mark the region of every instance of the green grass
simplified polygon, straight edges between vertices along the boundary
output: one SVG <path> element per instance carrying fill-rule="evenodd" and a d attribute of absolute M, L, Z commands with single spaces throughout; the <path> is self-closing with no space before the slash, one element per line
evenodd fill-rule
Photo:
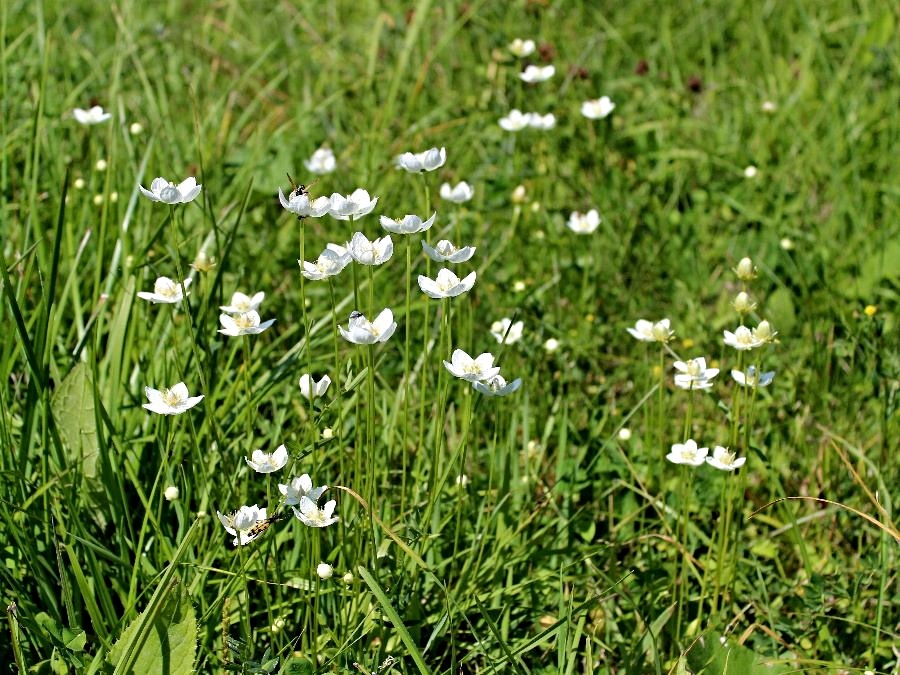
<path fill-rule="evenodd" d="M 900 625 L 895 514 L 898 438 L 900 246 L 897 10 L 874 0 L 755 2 L 330 2 L 104 3 L 11 1 L 2 5 L 0 239 L 3 256 L 0 355 L 1 600 L 9 607 L 0 653 L 11 669 L 62 672 L 150 672 L 164 652 L 171 672 L 314 672 L 375 672 L 482 673 L 897 672 Z M 374 271 L 354 264 L 329 283 L 302 281 L 297 258 L 313 260 L 328 242 L 345 243 L 356 229 L 381 237 L 378 216 L 428 215 L 426 204 L 439 214 L 426 240 L 476 245 L 475 258 L 454 270 L 479 272 L 474 290 L 447 303 L 425 298 L 412 278 L 409 324 L 406 317 L 406 239 L 396 234 L 394 257 Z M 278 484 L 306 472 L 338 502 L 339 524 L 312 530 L 290 515 L 238 550 L 214 516 L 251 503 L 279 511 Z M 356 222 L 292 217 L 277 204 L 277 188 L 312 180 L 301 163 L 323 144 L 336 150 L 338 168 L 311 186 L 315 196 L 364 188 L 380 199 L 374 212 Z M 743 286 L 731 270 L 748 255 L 760 271 L 747 289 L 759 306 L 746 322 L 772 321 L 779 343 L 749 353 L 746 361 L 777 372 L 773 384 L 746 399 L 728 375 L 740 359 L 721 339 L 741 321 L 729 303 Z M 456 348 L 498 355 L 506 379 L 524 378 L 521 390 L 505 398 L 482 397 L 440 365 Z M 275 327 L 249 339 L 220 336 L 218 314 L 235 290 L 267 293 L 260 314 Z M 400 324 L 394 337 L 371 350 L 334 338 L 332 310 L 341 325 L 355 306 L 371 316 L 389 306 Z M 672 465 L 663 457 L 689 434 L 704 446 L 731 445 L 748 459 L 740 474 Z M 201 249 L 216 263 L 195 275 L 188 303 L 155 306 L 135 297 L 159 276 L 186 276 Z M 506 46 L 514 37 L 535 38 L 558 73 L 546 83 L 525 86 Z M 722 370 L 711 392 L 692 395 L 673 387 L 673 356 L 704 356 Z M 181 380 L 204 401 L 183 415 L 164 418 L 144 411 L 144 387 L 165 388 Z M 138 194 L 158 174 L 177 181 L 193 174 L 204 187 L 197 201 L 171 210 Z M 396 154 L 447 146 L 447 164 L 420 177 L 393 168 Z M 667 317 L 676 333 L 668 354 L 626 334 L 636 320 Z M 508 133 L 497 122 L 513 108 L 557 114 L 555 130 Z M 292 455 L 285 469 L 265 477 L 250 470 L 243 457 L 284 443 Z M 522 342 L 500 347 L 488 327 L 505 315 L 526 322 Z M 314 407 L 299 395 L 298 378 L 309 371 L 336 381 Z M 604 221 L 591 236 L 564 227 L 571 211 L 598 208 Z M 578 114 L 581 102 L 605 94 L 617 103 L 610 118 L 591 122 Z M 95 101 L 114 114 L 107 123 L 82 128 L 70 113 Z M 474 184 L 475 199 L 459 206 L 438 199 L 441 182 Z M 435 275 L 411 235 L 412 273 Z M 322 560 L 335 567 L 330 580 L 315 576 Z"/>

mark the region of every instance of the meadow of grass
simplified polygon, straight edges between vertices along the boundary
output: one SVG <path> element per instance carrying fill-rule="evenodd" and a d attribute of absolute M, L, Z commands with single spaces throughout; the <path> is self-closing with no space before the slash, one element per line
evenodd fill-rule
<path fill-rule="evenodd" d="M 0 240 L 3 255 L 0 348 L 0 580 L 7 616 L 0 651 L 6 669 L 19 672 L 739 673 L 900 671 L 897 498 L 900 261 L 897 7 L 873 0 L 618 2 L 553 1 L 116 2 L 10 0 L 2 2 Z M 394 256 L 374 268 L 354 262 L 328 281 L 305 280 L 298 265 L 357 232 L 384 237 L 378 217 L 437 212 L 435 224 L 424 234 L 393 234 Z M 281 207 L 276 193 L 292 191 L 287 174 L 317 197 L 363 188 L 379 200 L 370 214 L 350 220 L 296 217 Z M 449 266 L 460 276 L 477 271 L 474 288 L 452 299 L 430 299 L 416 281 L 445 267 L 424 257 L 420 242 L 476 246 L 471 261 Z M 507 396 L 485 396 L 444 367 L 454 350 L 492 353 L 506 380 L 523 384 Z M 317 505 L 335 499 L 337 522 L 320 528 L 301 523 L 277 486 L 303 474 L 328 488 Z M 220 313 L 235 291 L 266 293 L 258 312 L 275 325 L 254 336 L 221 335 Z M 737 473 L 667 461 L 671 447 L 690 439 L 747 458 Z M 367 347 L 339 336 L 354 309 L 372 319 L 386 307 L 399 325 L 390 339 Z M 268 509 L 263 534 L 236 548 L 218 518 L 248 504 Z M 203 188 L 192 202 L 168 207 L 140 194 L 157 175 L 177 182 L 194 175 Z M 145 388 L 166 389 L 179 382 L 204 399 L 178 416 L 148 412 Z M 674 363 L 702 356 L 719 372 L 706 391 L 677 388 Z M 722 333 L 766 321 L 778 335 L 747 352 L 725 345 Z M 138 297 L 162 277 L 191 280 L 186 301 L 157 305 Z M 446 147 L 446 164 L 419 175 L 395 167 L 398 154 Z M 497 123 L 513 109 L 556 115 L 554 128 L 506 131 Z M 645 343 L 626 332 L 639 319 L 667 319 L 675 336 Z M 257 473 L 244 458 L 285 445 L 288 464 L 274 473 Z M 322 145 L 334 149 L 336 169 L 317 178 L 303 164 Z M 752 366 L 776 375 L 767 387 L 739 387 L 730 374 Z M 521 340 L 497 342 L 490 327 L 504 316 L 524 323 Z M 325 395 L 310 401 L 299 392 L 303 373 L 333 380 Z M 600 226 L 585 234 L 567 228 L 571 213 L 598 209 Z M 442 182 L 472 184 L 474 198 L 456 204 L 438 196 Z M 605 94 L 616 104 L 605 119 L 586 119 L 580 105 Z M 98 104 L 113 116 L 99 125 L 79 125 L 72 110 Z M 528 85 L 517 76 L 529 62 L 557 68 L 550 80 Z M 534 38 L 537 51 L 519 59 L 507 48 L 514 38 Z M 756 308 L 732 306 L 742 290 Z"/>

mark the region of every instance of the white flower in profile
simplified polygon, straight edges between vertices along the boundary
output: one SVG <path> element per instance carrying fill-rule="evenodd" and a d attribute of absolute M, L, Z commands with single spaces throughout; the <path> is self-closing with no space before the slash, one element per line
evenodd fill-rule
<path fill-rule="evenodd" d="M 177 185 L 161 177 L 157 177 L 152 181 L 149 191 L 139 184 L 139 188 L 142 194 L 153 201 L 171 205 L 192 202 L 201 191 L 203 185 L 198 185 L 194 177 L 189 177 Z"/>
<path fill-rule="evenodd" d="M 534 40 L 529 39 L 523 40 L 520 38 L 516 38 L 509 44 L 508 48 L 512 54 L 520 58 L 529 56 L 535 51 L 536 45 Z"/>
<path fill-rule="evenodd" d="M 548 65 L 543 67 L 531 64 L 527 66 L 523 72 L 519 73 L 519 77 L 523 82 L 530 83 L 539 83 L 550 79 L 555 73 L 555 67 L 552 65 Z"/>
<path fill-rule="evenodd" d="M 418 283 L 421 289 L 425 294 L 434 299 L 448 298 L 455 297 L 470 290 L 473 286 L 476 280 L 476 272 L 472 272 L 462 279 L 461 279 L 448 268 L 443 268 L 437 272 L 436 279 L 433 280 L 423 275 L 418 275 Z"/>
<path fill-rule="evenodd" d="M 680 361 L 676 361 L 673 366 L 680 372 L 674 376 L 674 380 L 677 387 L 688 390 L 702 390 L 709 389 L 713 386 L 711 380 L 719 374 L 719 368 L 706 368 L 706 362 L 704 357 L 697 357 L 686 362 Z"/>
<path fill-rule="evenodd" d="M 346 196 L 341 195 L 337 193 L 333 193 L 330 198 L 330 207 L 328 213 L 333 217 L 340 220 L 356 219 L 371 213 L 378 201 L 378 197 L 372 198 L 366 190 L 359 188 L 352 193 Z"/>
<path fill-rule="evenodd" d="M 269 328 L 276 320 L 272 319 L 260 323 L 260 315 L 255 311 L 251 310 L 237 315 L 233 317 L 227 314 L 220 314 L 220 322 L 223 327 L 218 332 L 228 336 L 240 336 L 245 335 L 258 334 Z"/>
<path fill-rule="evenodd" d="M 456 203 L 463 203 L 471 200 L 474 194 L 473 188 L 466 181 L 462 181 L 453 186 L 448 183 L 443 183 L 440 188 L 440 195 L 442 199 Z"/>
<path fill-rule="evenodd" d="M 338 327 L 340 334 L 348 341 L 355 344 L 373 344 L 387 341 L 396 330 L 397 324 L 393 319 L 392 311 L 386 308 L 371 322 L 362 314 L 357 311 L 352 312 L 349 319 L 348 330 L 342 326 Z"/>
<path fill-rule="evenodd" d="M 753 302 L 748 293 L 741 291 L 737 295 L 732 303 L 732 307 L 742 316 L 748 314 L 754 310 L 757 306 L 755 302 Z"/>
<path fill-rule="evenodd" d="M 775 372 L 773 371 L 759 373 L 756 367 L 751 365 L 746 372 L 734 369 L 731 372 L 732 377 L 739 385 L 752 388 L 768 386 L 774 379 Z"/>
<path fill-rule="evenodd" d="M 299 380 L 299 384 L 301 395 L 308 399 L 321 397 L 325 394 L 331 383 L 331 379 L 328 375 L 324 375 L 317 383 L 310 374 L 303 374 Z"/>
<path fill-rule="evenodd" d="M 542 115 L 538 113 L 528 113 L 527 115 L 529 127 L 541 130 L 548 130 L 554 128 L 556 124 L 556 119 L 554 113 L 549 113 L 545 115 Z"/>
<path fill-rule="evenodd" d="M 333 515 L 336 505 L 336 500 L 330 500 L 320 509 L 315 502 L 306 496 L 302 496 L 299 503 L 299 508 L 292 506 L 295 515 L 301 522 L 310 527 L 324 528 L 334 523 L 338 522 L 339 518 Z"/>
<path fill-rule="evenodd" d="M 446 150 L 443 146 L 439 149 L 435 147 L 419 153 L 406 152 L 400 155 L 396 159 L 396 166 L 412 173 L 420 173 L 424 171 L 432 171 L 444 165 L 446 161 Z"/>
<path fill-rule="evenodd" d="M 77 122 L 85 126 L 92 126 L 106 121 L 112 117 L 111 113 L 105 112 L 101 106 L 93 106 L 88 109 L 75 108 L 72 113 Z"/>
<path fill-rule="evenodd" d="M 499 343 L 510 345 L 519 341 L 522 337 L 524 324 L 523 321 L 516 321 L 514 324 L 511 319 L 504 317 L 502 320 L 493 322 L 490 328 L 491 333 Z"/>
<path fill-rule="evenodd" d="M 670 330 L 670 323 L 669 319 L 663 319 L 655 323 L 641 319 L 636 322 L 635 327 L 626 329 L 633 337 L 641 341 L 648 342 L 659 342 L 664 344 L 668 342 L 674 334 L 674 331 Z"/>
<path fill-rule="evenodd" d="M 258 310 L 265 296 L 265 292 L 258 292 L 251 297 L 237 290 L 232 296 L 230 304 L 226 306 L 220 306 L 220 310 L 227 313 L 243 313 Z"/>
<path fill-rule="evenodd" d="M 308 474 L 304 474 L 299 477 L 294 477 L 289 484 L 279 484 L 278 488 L 285 499 L 285 505 L 298 505 L 304 496 L 315 503 L 316 503 L 321 495 L 329 488 L 327 486 L 313 487 L 311 479 Z"/>
<path fill-rule="evenodd" d="M 375 239 L 370 241 L 362 232 L 355 232 L 347 246 L 347 250 L 354 261 L 364 265 L 381 265 L 392 257 L 393 250 L 393 244 L 390 236 Z"/>
<path fill-rule="evenodd" d="M 451 356 L 451 361 L 443 361 L 444 365 L 451 374 L 457 377 L 470 382 L 485 381 L 499 374 L 501 368 L 493 366 L 494 356 L 489 353 L 483 353 L 474 359 L 461 349 L 455 349 Z"/>
<path fill-rule="evenodd" d="M 759 344 L 766 344 L 778 341 L 775 338 L 779 332 L 772 330 L 770 323 L 766 320 L 764 320 L 759 323 L 757 327 L 752 330 L 753 337 L 761 343 Z"/>
<path fill-rule="evenodd" d="M 476 381 L 472 382 L 473 388 L 483 394 L 489 396 L 505 396 L 518 390 L 523 382 L 520 377 L 508 383 L 501 375 L 498 374 L 483 381 Z"/>
<path fill-rule="evenodd" d="M 289 457 L 286 446 L 282 444 L 273 453 L 267 453 L 259 449 L 254 450 L 250 458 L 244 457 L 247 464 L 255 471 L 259 473 L 271 473 L 279 470 L 285 466 Z"/>
<path fill-rule="evenodd" d="M 604 119 L 616 108 L 615 103 L 607 96 L 603 96 L 598 99 L 585 101 L 581 106 L 581 114 L 588 119 Z"/>
<path fill-rule="evenodd" d="M 205 397 L 202 395 L 191 397 L 186 386 L 182 381 L 169 388 L 158 390 L 145 386 L 145 394 L 149 402 L 141 406 L 153 413 L 165 415 L 178 415 L 197 405 Z"/>
<path fill-rule="evenodd" d="M 383 228 L 389 232 L 396 234 L 413 234 L 423 232 L 429 229 L 435 223 L 436 213 L 433 213 L 431 217 L 424 221 L 417 215 L 407 214 L 402 219 L 397 220 L 384 216 L 380 216 L 380 223 Z"/>
<path fill-rule="evenodd" d="M 523 129 L 529 125 L 531 113 L 523 114 L 519 109 L 512 109 L 506 117 L 500 118 L 499 125 L 505 130 L 514 132 Z"/>
<path fill-rule="evenodd" d="M 744 326 L 740 326 L 733 332 L 727 331 L 723 331 L 725 345 L 730 346 L 739 351 L 747 351 L 761 346 L 764 343 L 758 339 L 748 327 Z"/>
<path fill-rule="evenodd" d="M 715 446 L 712 457 L 706 457 L 706 462 L 715 468 L 726 471 L 733 471 L 744 465 L 746 458 L 742 457 L 738 458 L 735 453 L 722 446 Z"/>
<path fill-rule="evenodd" d="M 749 257 L 744 257 L 739 261 L 737 265 L 733 270 L 738 279 L 745 281 L 750 281 L 756 278 L 758 270 Z"/>
<path fill-rule="evenodd" d="M 476 251 L 476 247 L 468 246 L 457 248 L 453 243 L 448 240 L 440 240 L 434 248 L 430 247 L 423 239 L 422 244 L 424 252 L 433 260 L 437 262 L 443 262 L 458 263 L 465 262 L 471 259 Z"/>
<path fill-rule="evenodd" d="M 192 281 L 191 278 L 184 279 L 183 284 L 166 277 L 158 277 L 154 284 L 154 290 L 151 292 L 142 291 L 137 293 L 138 297 L 156 304 L 172 304 L 180 302 L 183 298 L 183 288 L 187 289 Z"/>
<path fill-rule="evenodd" d="M 599 225 L 601 221 L 598 211 L 595 209 L 591 209 L 586 213 L 572 212 L 566 226 L 572 231 L 579 234 L 589 234 L 595 231 Z"/>
<path fill-rule="evenodd" d="M 218 518 L 228 533 L 234 536 L 233 545 L 235 546 L 248 544 L 262 534 L 267 528 L 259 524 L 269 522 L 266 508 L 260 508 L 255 504 L 251 506 L 242 505 L 237 512 L 227 515 L 217 511 Z"/>
<path fill-rule="evenodd" d="M 336 167 L 336 159 L 332 150 L 327 147 L 321 147 L 314 151 L 309 160 L 304 160 L 304 165 L 309 172 L 318 175 L 322 175 L 330 173 L 334 171 Z"/>
<path fill-rule="evenodd" d="M 312 199 L 305 189 L 294 188 L 287 198 L 285 196 L 283 190 L 279 187 L 278 193 L 279 201 L 284 209 L 296 215 L 300 218 L 312 217 L 317 218 L 322 216 L 329 212 L 333 202 L 328 197 L 322 196 Z"/>
<path fill-rule="evenodd" d="M 688 439 L 682 444 L 677 443 L 672 445 L 670 453 L 667 454 L 666 459 L 675 464 L 683 464 L 693 466 L 699 466 L 705 463 L 709 451 L 707 447 L 698 448 L 697 443 L 692 439 Z"/>
<path fill-rule="evenodd" d="M 333 243 L 329 243 L 319 256 L 315 263 L 306 261 L 298 261 L 303 268 L 302 273 L 305 278 L 316 281 L 327 279 L 340 273 L 349 263 L 353 259 L 345 247 Z"/>

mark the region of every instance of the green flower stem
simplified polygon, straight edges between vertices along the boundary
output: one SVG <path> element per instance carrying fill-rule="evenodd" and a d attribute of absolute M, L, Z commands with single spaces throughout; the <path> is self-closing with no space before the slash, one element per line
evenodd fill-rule
<path fill-rule="evenodd" d="M 337 423 L 333 431 L 339 447 L 342 447 L 341 435 L 343 424 L 343 393 L 342 372 L 339 355 L 339 334 L 337 326 L 337 306 L 334 287 L 333 278 L 329 277 L 328 282 L 331 307 L 332 325 L 333 351 L 335 375 L 334 382 L 336 386 L 335 400 L 337 408 Z M 346 481 L 344 462 L 344 452 L 338 452 L 341 481 Z"/>
<path fill-rule="evenodd" d="M 312 463 L 316 465 L 315 449 L 316 445 L 316 427 L 313 423 L 315 416 L 314 402 L 315 398 L 312 394 L 313 385 L 312 380 L 313 376 L 312 369 L 312 355 L 310 343 L 310 323 L 308 317 L 305 287 L 305 276 L 301 270 L 300 279 L 300 299 L 304 341 L 306 353 L 306 367 L 310 380 L 310 395 L 308 399 L 309 409 L 309 423 L 307 427 L 307 438 L 313 449 Z M 300 218 L 300 255 L 301 265 L 305 258 L 305 233 L 304 220 Z"/>
<path fill-rule="evenodd" d="M 664 426 L 664 400 L 665 378 L 665 357 L 666 353 L 665 344 L 661 342 L 659 356 L 659 375 L 657 405 L 657 421 L 658 447 L 663 455 L 666 454 Z"/>
<path fill-rule="evenodd" d="M 367 402 L 366 407 L 367 425 L 367 441 L 366 445 L 369 461 L 367 481 L 367 493 L 366 497 L 369 505 L 368 511 L 372 538 L 372 569 L 375 569 L 377 550 L 377 532 L 374 513 L 376 508 L 375 499 L 376 495 L 377 465 L 376 458 L 375 425 L 375 345 L 370 343 L 367 347 Z"/>
<path fill-rule="evenodd" d="M 411 296 L 412 260 L 410 236 L 405 237 L 406 269 L 405 300 L 405 332 L 404 355 L 404 372 L 403 381 L 404 385 L 403 402 L 404 414 L 402 444 L 400 449 L 401 461 L 401 495 L 400 512 L 405 514 L 405 503 L 407 490 L 409 423 L 410 399 L 410 380 L 412 375 L 410 365 L 411 343 Z"/>
<path fill-rule="evenodd" d="M 254 436 L 253 429 L 253 417 L 255 413 L 253 409 L 253 393 L 252 382 L 250 377 L 251 355 L 251 351 L 249 343 L 250 336 L 245 334 L 242 338 L 242 346 L 244 358 L 244 362 L 241 368 L 246 390 L 246 405 L 244 406 L 243 415 L 246 424 L 247 438 L 248 446 L 252 444 Z"/>

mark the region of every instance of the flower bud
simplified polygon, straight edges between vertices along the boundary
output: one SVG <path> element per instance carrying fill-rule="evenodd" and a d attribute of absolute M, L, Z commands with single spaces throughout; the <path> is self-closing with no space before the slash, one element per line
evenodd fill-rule
<path fill-rule="evenodd" d="M 632 434 L 629 428 L 625 427 L 619 430 L 618 435 L 619 440 L 623 441 L 627 441 L 631 439 Z"/>
<path fill-rule="evenodd" d="M 168 486 L 164 492 L 164 496 L 167 501 L 171 502 L 176 500 L 179 498 L 180 494 L 179 488 L 175 486 Z"/>
<path fill-rule="evenodd" d="M 354 577 L 352 573 L 348 571 L 343 575 L 342 579 L 343 583 L 349 585 L 353 583 L 354 581 Z"/>
<path fill-rule="evenodd" d="M 526 189 L 524 185 L 519 185 L 512 191 L 512 199 L 513 203 L 519 204 L 524 203 L 527 199 L 527 194 Z"/>
<path fill-rule="evenodd" d="M 733 308 L 742 316 L 750 313 L 757 307 L 756 303 L 752 301 L 750 297 L 747 293 L 742 291 L 737 295 L 732 303 Z"/>
<path fill-rule="evenodd" d="M 79 177 L 77 178 L 76 178 L 73 184 L 76 189 L 82 189 L 85 187 L 86 183 L 84 179 L 80 177 Z"/>
<path fill-rule="evenodd" d="M 138 135 L 142 133 L 143 129 L 142 124 L 135 122 L 130 125 L 129 130 L 132 135 Z"/>
<path fill-rule="evenodd" d="M 99 159 L 96 163 L 94 168 L 98 171 L 105 171 L 107 168 L 108 164 L 106 160 L 104 159 Z"/>
<path fill-rule="evenodd" d="M 769 343 L 774 341 L 777 331 L 772 330 L 770 323 L 764 319 L 752 332 L 754 338 L 761 343 Z"/>
<path fill-rule="evenodd" d="M 555 352 L 559 347 L 559 341 L 554 338 L 549 338 L 544 344 L 544 349 L 548 352 Z"/>
<path fill-rule="evenodd" d="M 739 262 L 737 266 L 734 270 L 735 273 L 738 278 L 743 281 L 749 281 L 756 278 L 757 274 L 757 270 L 752 261 L 749 257 L 744 257 Z"/>
<path fill-rule="evenodd" d="M 326 580 L 332 577 L 333 573 L 333 567 L 327 563 L 323 562 L 317 565 L 316 572 L 321 579 Z"/>
<path fill-rule="evenodd" d="M 333 432 L 332 428 L 328 427 L 324 428 L 321 433 L 323 439 L 328 440 L 332 438 L 333 438 Z"/>

